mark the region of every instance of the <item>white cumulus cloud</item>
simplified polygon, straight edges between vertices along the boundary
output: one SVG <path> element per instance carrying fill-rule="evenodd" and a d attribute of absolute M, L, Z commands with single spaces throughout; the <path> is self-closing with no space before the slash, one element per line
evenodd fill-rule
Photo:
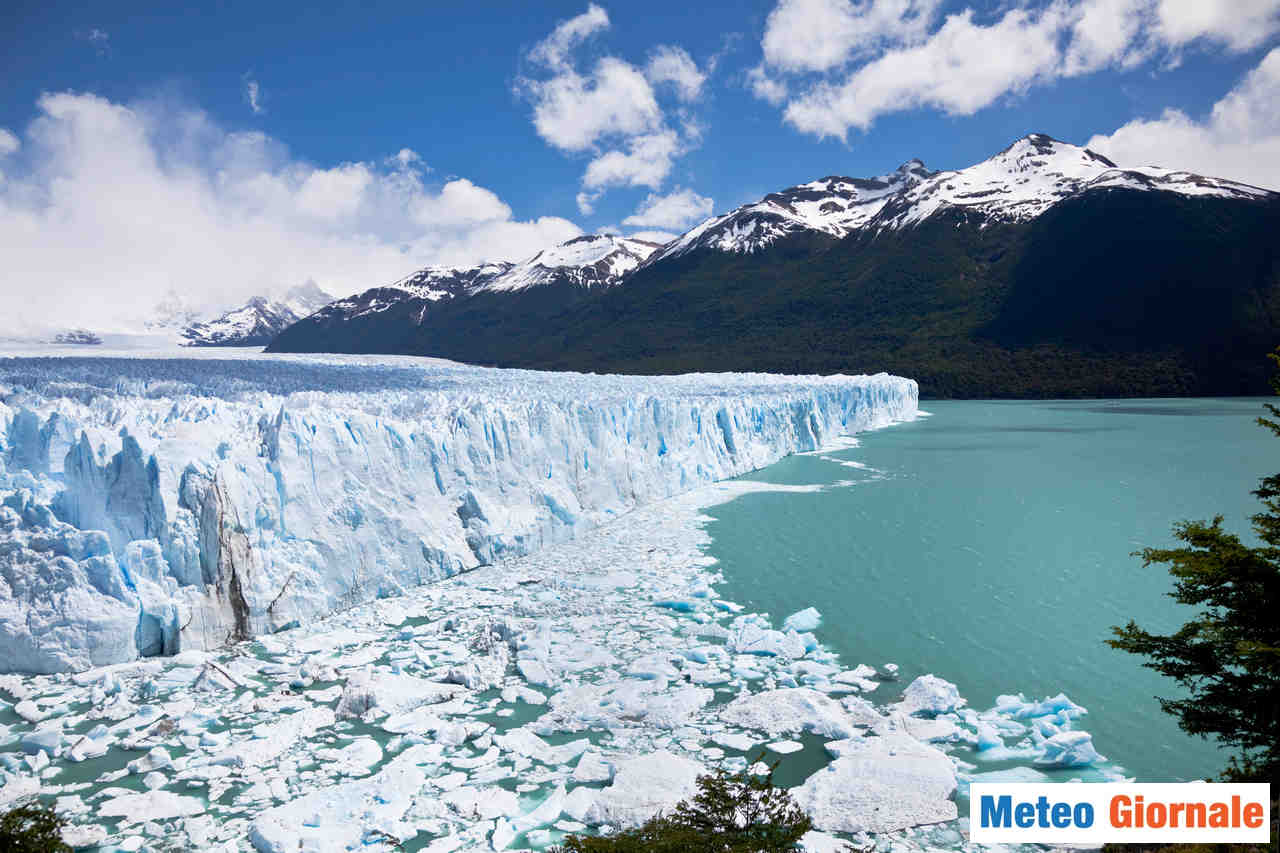
<path fill-rule="evenodd" d="M 710 216 L 714 208 L 713 199 L 698 194 L 690 189 L 680 189 L 665 195 L 649 194 L 639 206 L 635 213 L 623 220 L 623 225 L 671 231 L 682 231 Z"/>
<path fill-rule="evenodd" d="M 0 128 L 0 157 L 6 156 L 19 150 L 21 146 L 20 141 L 17 136 L 6 128 Z"/>
<path fill-rule="evenodd" d="M 611 26 L 608 13 L 593 3 L 584 13 L 561 22 L 526 54 L 535 69 L 517 80 L 516 92 L 531 103 L 533 128 L 544 141 L 567 154 L 590 156 L 576 201 L 581 214 L 593 214 L 597 200 L 611 187 L 660 187 L 670 174 L 677 159 L 700 142 L 701 126 L 682 104 L 690 104 L 700 98 L 707 75 L 684 49 L 675 45 L 656 45 L 643 67 L 613 55 L 602 55 L 592 63 L 580 62 L 574 53 L 587 40 Z M 659 98 L 659 89 L 678 103 L 665 108 Z"/>
<path fill-rule="evenodd" d="M 643 186 L 655 188 L 661 185 L 671 171 L 674 158 L 681 152 L 680 139 L 674 131 L 664 129 L 658 133 L 632 137 L 626 143 L 627 151 L 611 150 L 601 154 L 590 162 L 582 180 L 583 185 L 590 190 L 599 190 L 613 186 Z"/>
<path fill-rule="evenodd" d="M 781 0 L 768 17 L 762 46 L 766 62 L 777 69 L 792 71 L 820 71 L 837 67 L 852 57 L 884 44 L 912 43 L 924 39 L 936 16 L 940 0 L 866 0 L 856 3 L 845 0 Z"/>
<path fill-rule="evenodd" d="M 1158 118 L 1131 121 L 1108 135 L 1095 135 L 1086 145 L 1122 165 L 1155 165 L 1173 167 L 1211 176 L 1228 178 L 1271 189 L 1280 189 L 1280 62 L 1280 47 L 1270 51 L 1255 69 L 1217 103 L 1204 121 L 1198 121 L 1178 110 L 1167 110 Z"/>
<path fill-rule="evenodd" d="M 646 77 L 655 85 L 667 83 L 671 84 L 680 99 L 687 102 L 698 100 L 707 77 L 683 48 L 669 45 L 660 45 L 651 55 L 645 70 Z"/>
<path fill-rule="evenodd" d="M 244 83 L 244 97 L 251 110 L 256 116 L 265 113 L 265 108 L 262 102 L 262 94 L 260 85 L 258 81 L 246 75 Z"/>
<path fill-rule="evenodd" d="M 846 139 L 849 129 L 866 130 L 882 115 L 922 108 L 963 116 L 1035 86 L 1112 67 L 1130 68 L 1156 57 L 1173 66 L 1191 46 L 1230 51 L 1252 50 L 1280 32 L 1280 0 L 1054 0 L 1034 6 L 1019 3 L 1002 6 L 994 16 L 963 7 L 938 22 L 938 3 L 933 0 L 779 0 L 769 17 L 761 43 L 763 63 L 748 73 L 747 85 L 760 99 L 782 107 L 785 120 L 801 132 Z"/>
<path fill-rule="evenodd" d="M 1038 14 L 1021 9 L 1012 9 L 991 25 L 976 24 L 971 10 L 948 17 L 940 29 L 922 44 L 892 50 L 856 69 L 841 83 L 819 83 L 789 102 L 784 113 L 786 120 L 800 130 L 822 136 L 844 137 L 849 128 L 866 129 L 883 114 L 922 107 L 932 107 L 951 114 L 969 114 L 1009 92 L 1022 90 L 1038 78 L 1050 76 L 1059 62 L 1058 13 L 1052 8 Z"/>
<path fill-rule="evenodd" d="M 1280 3 L 1275 0 L 1159 0 L 1157 11 L 1160 34 L 1163 40 L 1173 46 L 1179 46 L 1201 38 L 1219 42 L 1234 50 L 1247 50 L 1261 45 L 1280 30 Z"/>
<path fill-rule="evenodd" d="M 24 130 L 21 148 L 12 140 L 0 189 L 0 253 L 7 269 L 0 283 L 0 326 L 7 332 L 83 325 L 105 331 L 129 329 L 172 290 L 194 307 L 213 310 L 311 280 L 333 294 L 345 294 L 393 280 L 431 263 L 463 264 L 498 258 L 518 259 L 582 232 L 573 222 L 552 216 L 520 221 L 496 194 L 461 177 L 431 186 L 417 155 L 407 148 L 379 163 L 349 162 L 325 168 L 293 157 L 284 145 L 263 133 L 228 131 L 200 110 L 168 102 L 117 103 L 91 94 L 61 93 L 41 96 L 36 119 Z"/>

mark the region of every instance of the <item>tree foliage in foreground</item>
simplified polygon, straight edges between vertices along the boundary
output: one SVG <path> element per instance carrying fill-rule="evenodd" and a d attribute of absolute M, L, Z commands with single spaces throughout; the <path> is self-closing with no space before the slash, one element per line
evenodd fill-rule
<path fill-rule="evenodd" d="M 773 786 L 774 763 L 767 775 L 756 775 L 745 769 L 733 775 L 723 770 L 697 778 L 698 791 L 691 799 L 680 802 L 670 814 L 659 814 L 637 828 L 620 831 L 605 837 L 568 836 L 558 853 L 720 853 L 780 853 L 792 850 L 800 838 L 812 828 L 812 821 L 794 801 L 787 790 Z"/>
<path fill-rule="evenodd" d="M 58 815 L 51 805 L 29 802 L 11 808 L 0 814 L 0 851 L 7 853 L 71 853 L 72 848 L 63 842 L 60 832 L 66 823 L 65 819 Z"/>
<path fill-rule="evenodd" d="M 1169 635 L 1148 632 L 1133 622 L 1113 629 L 1112 647 L 1148 658 L 1144 665 L 1176 680 L 1190 693 L 1185 699 L 1158 698 L 1163 711 L 1176 717 L 1182 729 L 1194 735 L 1216 738 L 1223 746 L 1236 748 L 1226 777 L 1237 780 L 1280 781 L 1280 473 L 1263 478 L 1255 493 L 1266 509 L 1252 517 L 1252 527 L 1263 544 L 1252 548 L 1223 528 L 1221 515 L 1210 521 L 1184 521 L 1174 528 L 1182 547 L 1141 550 L 1144 565 L 1165 564 L 1176 582 L 1170 596 L 1180 603 L 1200 608 L 1197 616 Z M 1271 418 L 1258 418 L 1260 424 L 1280 437 L 1280 406 L 1266 405 Z M 1280 395 L 1280 374 L 1272 380 L 1273 389 Z M 1280 366 L 1280 347 L 1269 357 Z"/>

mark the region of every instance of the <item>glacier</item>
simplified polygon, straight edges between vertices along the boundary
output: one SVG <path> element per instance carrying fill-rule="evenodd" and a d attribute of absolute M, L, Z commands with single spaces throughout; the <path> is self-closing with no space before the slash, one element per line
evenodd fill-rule
<path fill-rule="evenodd" d="M 0 359 L 0 672 L 62 673 L 190 650 L 208 650 L 306 623 L 369 601 L 399 596 L 410 588 L 560 543 L 644 505 L 771 464 L 790 453 L 818 450 L 840 437 L 915 417 L 917 383 L 890 375 L 821 377 L 730 374 L 638 377 L 556 374 L 472 367 L 430 359 L 278 356 L 222 351 L 205 357 L 28 357 Z"/>

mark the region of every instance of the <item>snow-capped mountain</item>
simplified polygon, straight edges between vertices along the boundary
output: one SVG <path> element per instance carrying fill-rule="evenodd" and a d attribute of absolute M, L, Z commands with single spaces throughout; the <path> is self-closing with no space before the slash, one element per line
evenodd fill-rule
<path fill-rule="evenodd" d="M 208 318 L 202 315 L 200 311 L 193 307 L 175 290 L 171 289 L 155 306 L 150 316 L 144 319 L 142 325 L 147 331 L 158 333 L 173 332 L 180 333 L 182 329 Z"/>
<path fill-rule="evenodd" d="M 443 301 L 485 293 L 513 294 L 541 287 L 566 286 L 575 290 L 587 290 L 611 287 L 619 283 L 658 248 L 658 244 L 610 235 L 585 235 L 544 250 L 519 263 L 497 262 L 470 267 L 430 266 L 390 284 L 373 288 L 331 303 L 316 311 L 311 324 L 330 326 L 390 311 L 407 311 L 411 322 L 420 324 L 432 306 Z"/>
<path fill-rule="evenodd" d="M 1149 166 L 1123 169 L 1096 152 L 1038 133 L 1021 138 L 992 158 L 962 170 L 930 172 L 919 159 L 909 161 L 890 174 L 868 179 L 829 177 L 770 194 L 759 201 L 706 220 L 653 256 L 651 263 L 702 248 L 748 253 L 764 248 L 784 236 L 808 230 L 840 238 L 860 229 L 895 229 L 914 225 L 947 208 L 962 208 L 994 221 L 1021 222 L 1034 219 L 1058 202 L 1086 191 L 1111 187 L 1172 192 L 1180 195 L 1228 198 L 1261 198 L 1273 194 L 1266 190 L 1231 181 Z"/>
<path fill-rule="evenodd" d="M 83 328 L 75 328 L 56 334 L 53 340 L 53 343 L 67 345 L 100 345 L 103 341 L 98 335 L 91 331 Z"/>
<path fill-rule="evenodd" d="M 501 273 L 482 285 L 480 289 L 492 292 L 510 292 L 561 282 L 584 288 L 608 287 L 619 283 L 661 246 L 655 243 L 610 235 L 584 235 L 543 251 Z"/>
<path fill-rule="evenodd" d="M 1280 322 L 1280 261 L 1273 250 L 1280 227 L 1280 194 L 1244 184 L 1151 166 L 1123 167 L 1085 148 L 1032 133 L 981 163 L 960 170 L 932 171 L 917 159 L 873 178 L 827 177 L 779 191 L 704 222 L 662 248 L 606 237 L 579 238 L 519 264 L 494 264 L 462 270 L 434 268 L 333 305 L 282 332 L 268 348 L 276 352 L 394 353 L 433 356 L 486 365 L 599 372 L 650 373 L 753 370 L 794 373 L 857 373 L 878 368 L 917 378 L 927 393 L 939 396 L 1095 396 L 1265 393 L 1267 365 L 1257 355 L 1273 349 Z"/>
<path fill-rule="evenodd" d="M 290 290 L 278 300 L 255 296 L 244 305 L 207 322 L 195 322 L 185 326 L 180 332 L 185 344 L 191 346 L 264 346 L 283 330 L 331 302 L 332 298 L 311 281 Z"/>

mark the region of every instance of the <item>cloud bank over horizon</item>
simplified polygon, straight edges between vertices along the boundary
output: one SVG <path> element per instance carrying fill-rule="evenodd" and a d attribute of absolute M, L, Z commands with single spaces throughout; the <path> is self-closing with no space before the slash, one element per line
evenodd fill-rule
<path fill-rule="evenodd" d="M 517 260 L 583 232 L 573 221 L 551 215 L 520 221 L 497 194 L 462 177 L 430 183 L 429 170 L 414 151 L 404 148 L 380 162 L 344 162 L 326 169 L 294 158 L 284 144 L 263 133 L 227 130 L 199 109 L 163 100 L 123 105 L 91 94 L 66 92 L 41 96 L 37 116 L 21 135 L 0 128 L 0 253 L 7 263 L 3 296 L 8 304 L 0 332 L 85 325 L 110 331 L 129 330 L 173 293 L 195 310 L 218 310 L 310 281 L 337 296 L 396 279 L 427 264 L 462 265 L 501 259 Z"/>

